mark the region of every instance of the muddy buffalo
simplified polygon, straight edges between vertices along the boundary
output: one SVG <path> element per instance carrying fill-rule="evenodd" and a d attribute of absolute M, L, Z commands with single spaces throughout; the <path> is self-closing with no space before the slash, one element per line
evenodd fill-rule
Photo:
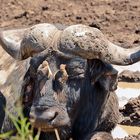
<path fill-rule="evenodd" d="M 35 127 L 40 127 L 44 129 L 49 128 L 60 126 L 70 126 L 69 115 L 70 119 L 75 108 L 71 112 L 71 108 L 69 108 L 69 104 L 75 104 L 75 99 L 77 103 L 78 96 L 77 93 L 80 94 L 80 89 L 83 85 L 81 79 L 76 81 L 76 83 L 72 82 L 68 82 L 70 73 L 63 69 L 59 68 L 60 64 L 69 64 L 69 61 L 79 56 L 90 61 L 94 63 L 94 59 L 100 59 L 100 61 L 96 61 L 97 65 L 103 62 L 104 67 L 108 69 L 106 66 L 107 64 L 110 69 L 110 65 L 106 63 L 121 65 L 127 65 L 135 63 L 140 60 L 140 47 L 129 49 L 125 49 L 114 44 L 107 40 L 100 30 L 83 25 L 76 25 L 70 26 L 62 30 L 60 30 L 53 25 L 49 24 L 39 24 L 29 28 L 14 30 L 5 30 L 0 32 L 0 42 L 2 46 L 12 57 L 16 59 L 21 60 L 25 59 L 31 56 L 33 58 L 30 62 L 30 67 L 28 72 L 24 79 L 29 84 L 24 83 L 23 90 L 25 93 L 32 93 L 29 95 L 33 95 L 33 102 L 29 105 L 31 106 L 31 110 L 30 114 L 32 121 L 35 125 Z M 112 83 L 105 81 L 109 81 L 107 77 L 101 73 L 99 80 L 97 75 L 91 80 L 88 79 L 91 75 L 89 76 L 85 75 L 87 78 L 91 88 L 95 88 L 95 83 L 97 82 L 100 87 L 107 88 L 111 86 L 113 87 Z M 98 125 L 93 120 L 93 128 L 95 132 Z M 100 105 L 109 100 L 110 99 L 106 100 L 106 96 L 108 96 L 108 94 L 104 94 L 105 98 Z M 27 103 L 28 99 L 29 99 L 27 94 L 25 94 L 25 98 L 24 102 Z M 105 84 L 105 86 L 101 86 L 100 77 Z M 93 68 L 91 64 L 87 62 L 87 71 L 88 67 Z M 86 98 L 85 106 L 88 105 L 88 98 L 91 94 Z M 94 117 L 96 121 L 97 117 L 100 113 L 98 112 Z M 47 64 L 43 64 L 43 60 L 47 60 Z M 108 72 L 102 67 L 101 68 L 105 71 L 102 73 Z M 116 121 L 114 121 L 113 126 L 109 127 L 112 129 Z M 99 107 L 101 112 L 101 114 L 103 113 L 101 107 Z M 112 72 L 113 68 L 109 70 L 109 73 Z M 42 124 L 46 124 L 47 121 L 47 125 L 42 127 Z M 112 78 L 112 74 L 107 76 Z M 70 113 L 67 114 L 67 110 L 69 112 L 70 109 Z M 38 68 L 41 63 L 42 66 Z M 109 94 L 111 96 L 116 94 Z M 108 119 L 107 116 L 103 117 Z M 73 98 L 70 101 L 69 98 Z M 110 108 L 112 111 L 112 106 Z M 98 72 L 98 66 L 97 69 Z M 104 114 L 107 115 L 107 113 Z"/>

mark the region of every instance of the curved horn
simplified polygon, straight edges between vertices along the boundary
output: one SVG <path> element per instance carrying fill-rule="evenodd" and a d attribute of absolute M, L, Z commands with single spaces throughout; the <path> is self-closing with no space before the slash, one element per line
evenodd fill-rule
<path fill-rule="evenodd" d="M 15 29 L 11 30 L 4 30 L 0 31 L 0 44 L 7 53 L 13 57 L 13 58 L 18 59 L 20 58 L 19 54 L 20 46 L 22 40 L 27 29 L 28 28 L 23 28 L 25 29 L 17 29 L 13 30 Z"/>
<path fill-rule="evenodd" d="M 88 26 L 82 25 L 74 25 L 69 27 L 64 30 L 61 36 L 61 40 L 59 48 L 58 46 L 59 51 L 63 52 L 68 55 L 79 56 L 83 57 L 81 58 L 92 59 L 99 59 L 106 62 L 113 64 L 120 65 L 129 65 L 135 63 L 140 60 L 140 46 L 135 48 L 127 49 L 120 47 L 114 44 L 107 40 L 100 30 Z"/>
<path fill-rule="evenodd" d="M 60 31 L 53 25 L 45 23 L 41 23 L 43 24 L 38 24 L 31 27 L 30 28 L 13 30 L 8 30 L 0 31 L 0 43 L 2 46 L 13 58 L 21 60 L 25 59 L 31 56 L 34 56 L 40 52 L 44 51 L 45 49 L 48 50 L 52 47 L 52 44 L 54 44 L 54 37 L 57 31 L 58 32 Z"/>
<path fill-rule="evenodd" d="M 16 59 L 21 59 L 19 60 L 25 59 L 38 53 L 44 51 L 42 50 L 46 50 L 45 53 L 47 54 L 49 50 L 59 52 L 59 53 L 69 57 L 81 56 L 82 58 L 89 59 L 99 59 L 106 62 L 118 65 L 129 65 L 135 63 L 140 60 L 140 47 L 128 49 L 123 48 L 116 45 L 107 40 L 100 30 L 88 26 L 82 25 L 76 25 L 70 26 L 63 31 L 62 33 L 57 31 L 59 30 L 54 26 L 50 24 L 44 24 L 46 23 L 42 24 L 39 24 L 31 27 L 31 28 L 15 30 L 1 31 L 0 34 L 0 43 L 7 52 Z M 56 36 L 56 32 L 58 33 Z"/>

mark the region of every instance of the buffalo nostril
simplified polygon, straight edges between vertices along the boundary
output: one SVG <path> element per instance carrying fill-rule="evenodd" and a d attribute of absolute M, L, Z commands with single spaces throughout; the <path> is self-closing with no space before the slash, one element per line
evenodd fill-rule
<path fill-rule="evenodd" d="M 58 112 L 54 111 L 48 111 L 46 114 L 47 117 L 46 117 L 48 121 L 49 122 L 53 121 L 56 117 L 58 114 Z"/>
<path fill-rule="evenodd" d="M 50 123 L 57 117 L 58 113 L 58 111 L 57 110 L 53 108 L 49 109 L 39 108 L 35 108 L 37 109 L 31 110 L 30 115 L 30 119 L 32 122 L 39 121 L 44 122 L 42 121 L 46 122 L 49 122 Z"/>

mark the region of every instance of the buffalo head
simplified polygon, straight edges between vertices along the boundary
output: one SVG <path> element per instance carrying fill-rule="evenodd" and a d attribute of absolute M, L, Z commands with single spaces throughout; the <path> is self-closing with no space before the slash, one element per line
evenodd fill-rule
<path fill-rule="evenodd" d="M 84 78 L 84 74 L 86 66 L 86 60 L 79 58 L 74 58 L 69 60 L 69 59 L 64 62 L 64 58 L 62 59 L 59 57 L 53 55 L 53 56 L 48 59 L 43 61 L 37 69 L 38 70 L 32 70 L 35 68 L 31 66 L 30 67 L 24 78 L 23 86 L 22 90 L 23 96 L 23 103 L 25 106 L 27 112 L 27 108 L 29 108 L 29 112 L 28 112 L 27 116 L 29 116 L 32 124 L 35 128 L 41 128 L 42 131 L 51 131 L 55 128 L 59 128 L 57 129 L 62 130 L 64 131 L 61 131 L 63 136 L 65 132 L 65 137 L 69 135 L 70 133 L 71 120 L 71 116 L 73 116 L 72 112 L 74 108 L 76 102 L 78 101 L 80 93 L 80 89 L 83 83 Z"/>
<path fill-rule="evenodd" d="M 60 64 L 67 64 L 70 59 L 75 58 L 79 56 L 85 59 L 99 59 L 105 62 L 113 64 L 122 65 L 127 65 L 135 63 L 140 60 L 140 47 L 129 49 L 125 49 L 114 44 L 107 40 L 100 30 L 83 25 L 76 25 L 70 26 L 64 29 L 65 30 L 60 30 L 53 25 L 43 23 L 45 24 L 39 24 L 28 28 L 15 30 L 8 30 L 0 31 L 0 43 L 5 50 L 13 57 L 16 59 L 22 60 L 30 57 L 34 57 L 29 72 L 29 80 L 27 80 L 25 75 L 25 80 L 29 81 L 29 85 L 24 85 L 24 91 L 34 96 L 33 101 L 31 104 L 31 114 L 30 112 L 31 119 L 35 126 L 36 127 L 40 127 L 44 129 L 50 129 L 53 127 L 69 125 L 69 115 L 65 112 L 69 111 L 69 107 L 66 100 L 72 97 L 68 95 L 74 92 L 72 90 L 79 92 L 80 88 L 82 85 L 82 80 L 74 82 L 69 82 L 68 74 L 65 70 L 65 66 L 62 66 L 58 72 L 58 68 Z M 97 80 L 105 84 L 104 88 L 107 90 L 113 90 L 117 87 L 109 86 L 111 84 L 107 84 L 103 80 L 109 77 L 111 75 L 106 72 L 102 80 Z M 78 95 L 74 94 L 73 99 L 77 99 Z M 46 58 L 48 63 L 42 63 Z M 36 120 L 40 120 L 40 124 L 38 124 Z M 59 57 L 63 58 L 62 61 L 58 59 Z M 38 67 L 41 62 L 43 66 Z M 92 83 L 94 84 L 94 80 L 96 79 L 92 79 Z M 31 74 L 34 77 L 30 77 Z M 64 114 L 61 117 L 61 113 Z M 69 104 L 72 105 L 71 101 Z M 46 104 L 44 107 L 44 103 Z"/>

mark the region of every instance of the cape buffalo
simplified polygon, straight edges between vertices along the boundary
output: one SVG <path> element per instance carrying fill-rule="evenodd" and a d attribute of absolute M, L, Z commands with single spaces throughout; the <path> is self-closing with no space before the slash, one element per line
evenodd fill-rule
<path fill-rule="evenodd" d="M 35 56 L 30 63 L 31 65 L 30 69 L 33 70 L 33 75 L 37 73 L 37 75 L 34 80 L 38 79 L 35 82 L 35 86 L 36 90 L 35 93 L 34 101 L 33 106 L 34 104 L 37 108 L 37 104 L 42 107 L 37 109 L 41 111 L 43 105 L 41 100 L 45 100 L 42 102 L 47 102 L 51 104 L 51 101 L 53 99 L 55 100 L 55 109 L 52 108 L 50 112 L 42 114 L 44 120 L 44 116 L 46 116 L 53 126 L 56 126 L 55 122 L 60 123 L 57 121 L 51 121 L 56 119 L 60 120 L 59 112 L 63 112 L 67 111 L 65 107 L 66 103 L 59 96 L 53 97 L 55 91 L 57 95 L 59 93 L 63 93 L 63 89 L 56 91 L 54 84 L 56 82 L 53 82 L 55 78 L 52 76 L 46 77 L 45 81 L 38 85 L 38 81 L 42 82 L 42 75 L 44 78 L 44 73 L 40 76 L 37 70 L 38 66 L 46 59 L 48 62 L 53 75 L 58 69 L 58 65 L 63 64 L 67 64 L 69 59 L 79 56 L 85 59 L 98 59 L 102 60 L 102 62 L 120 65 L 129 65 L 135 63 L 140 60 L 140 47 L 129 49 L 125 49 L 114 44 L 107 40 L 100 30 L 83 25 L 73 25 L 66 28 L 62 30 L 60 30 L 53 25 L 44 23 L 45 24 L 40 24 L 27 28 L 23 29 L 11 30 L 6 30 L 0 31 L 0 43 L 2 46 L 10 55 L 16 59 L 21 60 L 25 59 L 31 56 Z M 38 96 L 42 95 L 41 89 L 43 89 L 43 95 L 47 95 L 51 99 L 50 101 L 48 97 L 47 99 L 43 96 L 35 103 Z M 63 121 L 62 119 L 62 125 L 69 122 L 67 118 L 68 115 L 64 112 L 65 116 Z M 50 86 L 49 90 L 45 89 Z M 32 93 L 32 89 L 28 91 Z M 32 80 L 32 76 L 29 76 Z M 58 109 L 58 105 L 61 107 Z M 80 87 L 83 85 L 81 83 Z M 60 62 L 60 58 L 62 58 Z M 25 78 L 26 81 L 26 75 Z M 57 82 L 57 76 L 56 79 Z M 34 92 L 34 87 L 33 90 Z M 29 90 L 24 90 L 27 91 Z M 114 94 L 109 94 L 112 95 Z M 48 111 L 48 106 L 47 109 Z M 61 127 L 61 122 L 60 125 Z M 28 77 L 28 73 L 27 76 Z"/>

